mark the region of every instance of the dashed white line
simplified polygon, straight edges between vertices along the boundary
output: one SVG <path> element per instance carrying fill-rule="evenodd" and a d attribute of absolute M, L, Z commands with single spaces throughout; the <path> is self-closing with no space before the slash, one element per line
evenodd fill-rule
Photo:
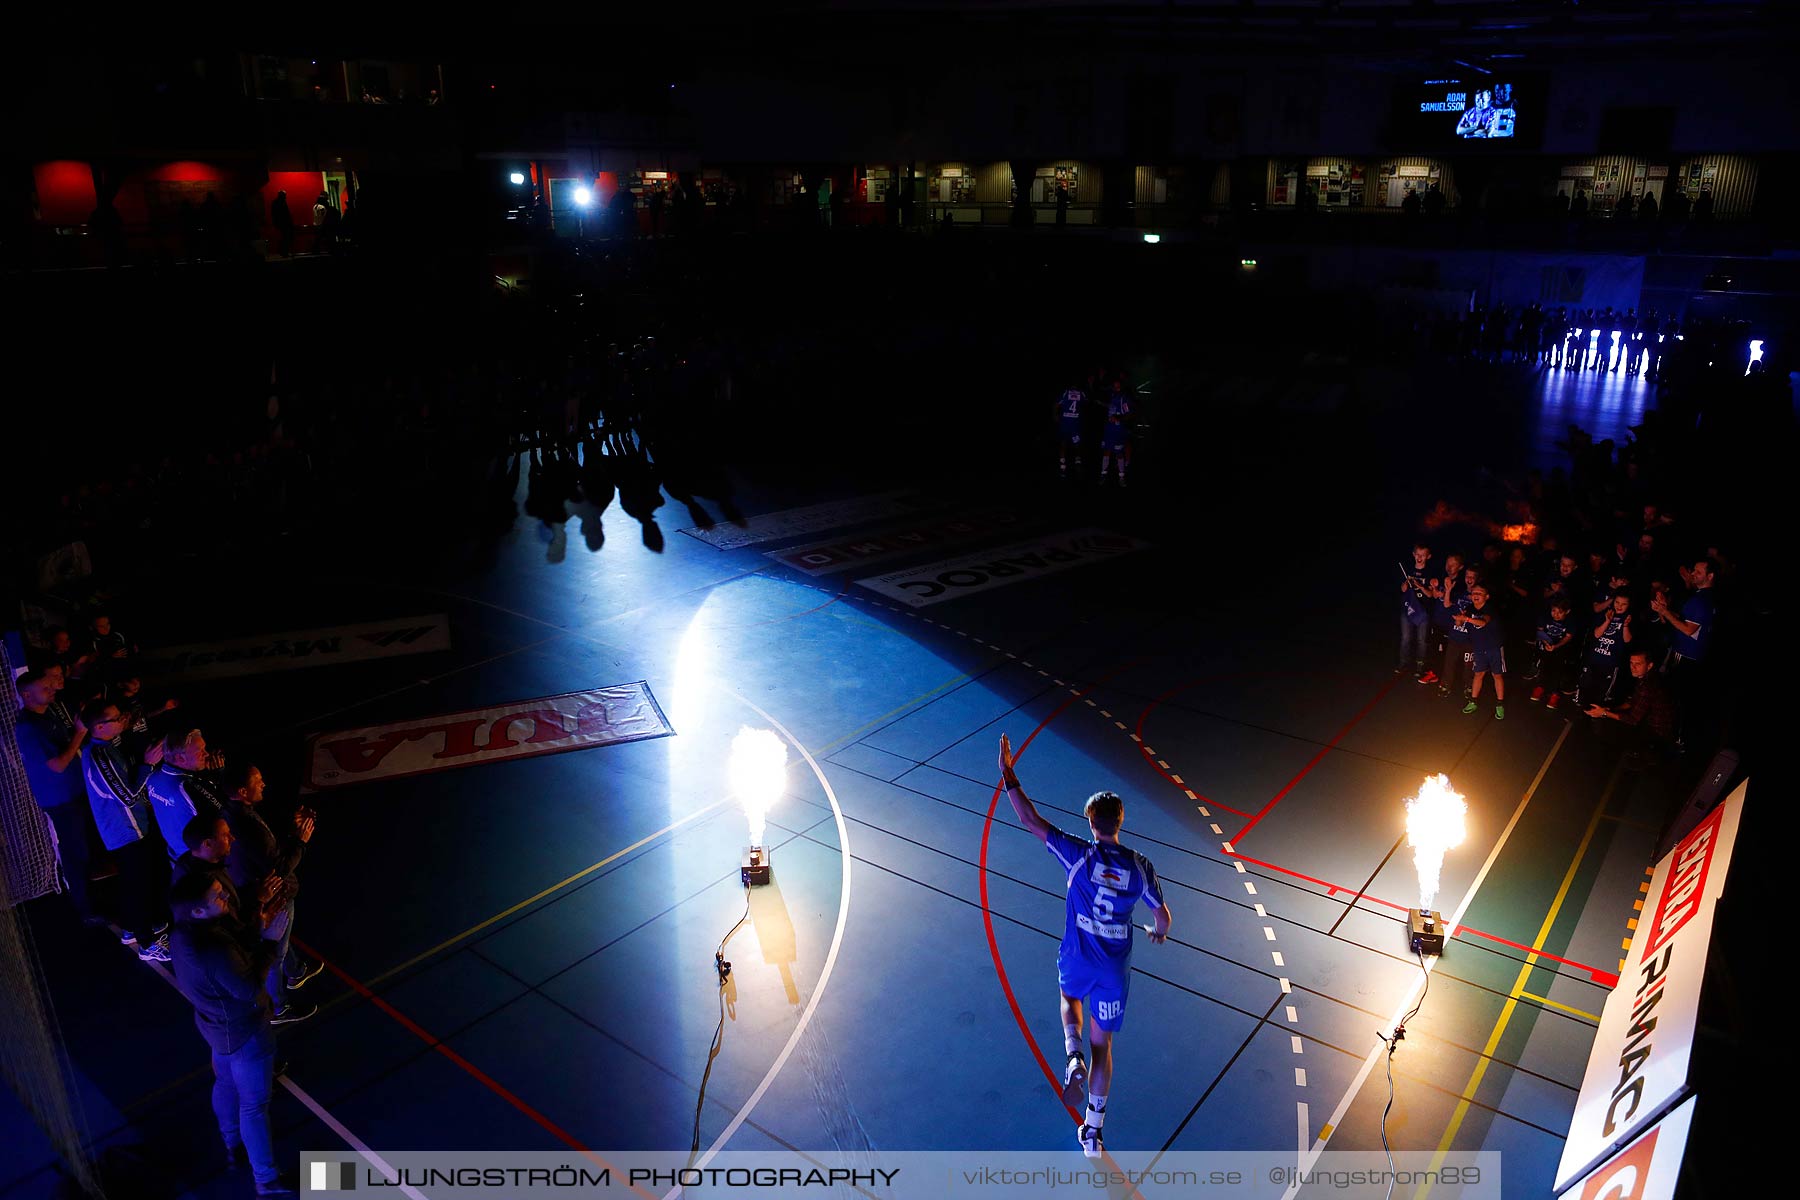
<path fill-rule="evenodd" d="M 1285 1007 L 1286 1018 L 1289 1023 L 1297 1023 L 1298 1019 L 1297 1010 L 1295 1006 L 1289 1005 Z"/>
<path fill-rule="evenodd" d="M 1304 1053 L 1303 1042 L 1301 1037 L 1297 1035 L 1291 1035 L 1291 1052 L 1297 1055 Z"/>
<path fill-rule="evenodd" d="M 1198 798 L 1196 793 L 1190 789 L 1186 789 L 1185 792 L 1186 797 L 1192 800 L 1197 800 Z"/>
<path fill-rule="evenodd" d="M 1165 771 L 1169 769 L 1169 765 L 1165 760 L 1157 759 L 1157 765 Z M 1146 746 L 1146 754 L 1153 754 L 1154 752 L 1150 750 Z"/>
<path fill-rule="evenodd" d="M 1247 873 L 1246 866 L 1240 861 L 1235 861 L 1234 865 L 1238 873 L 1243 874 Z M 1254 886 L 1248 885 L 1252 893 L 1254 895 Z"/>
<path fill-rule="evenodd" d="M 1140 736 L 1134 733 L 1129 734 L 1132 740 L 1140 745 L 1142 744 L 1142 740 Z M 1123 728 L 1122 723 L 1119 727 Z"/>
<path fill-rule="evenodd" d="M 1198 808 L 1199 813 L 1204 817 L 1210 818 L 1211 814 L 1208 808 L 1203 805 Z M 1191 791 L 1188 796 L 1193 797 Z"/>
<path fill-rule="evenodd" d="M 1222 834 L 1222 829 L 1218 824 L 1214 823 L 1210 825 L 1210 831 L 1216 835 Z"/>
<path fill-rule="evenodd" d="M 1172 782 L 1178 785 L 1183 785 L 1184 782 L 1181 776 L 1172 774 L 1170 777 Z"/>
<path fill-rule="evenodd" d="M 1255 903 L 1254 908 L 1258 916 L 1261 917 L 1266 918 L 1267 914 L 1265 907 L 1260 903 Z"/>
<path fill-rule="evenodd" d="M 1275 966 L 1280 967 L 1285 966 L 1285 961 L 1282 954 L 1278 951 L 1271 952 L 1273 961 Z"/>
<path fill-rule="evenodd" d="M 1284 994 L 1291 994 L 1291 984 L 1289 979 L 1284 977 L 1279 980 L 1281 992 Z"/>
<path fill-rule="evenodd" d="M 1246 890 L 1249 894 L 1254 895 L 1258 894 L 1255 887 L 1254 883 L 1247 880 L 1244 883 Z M 1240 871 L 1242 869 L 1240 863 Z"/>
<path fill-rule="evenodd" d="M 1295 1068 L 1295 1085 L 1303 1088 L 1307 1086 L 1307 1080 L 1305 1068 Z M 1307 1107 L 1303 1104 L 1299 1107 L 1304 1110 Z"/>
<path fill-rule="evenodd" d="M 1265 926 L 1263 929 L 1266 941 L 1277 941 L 1277 935 L 1271 926 Z"/>
<path fill-rule="evenodd" d="M 1088 706 L 1092 707 L 1096 707 L 1096 702 L 1090 698 L 1086 698 L 1085 702 Z"/>

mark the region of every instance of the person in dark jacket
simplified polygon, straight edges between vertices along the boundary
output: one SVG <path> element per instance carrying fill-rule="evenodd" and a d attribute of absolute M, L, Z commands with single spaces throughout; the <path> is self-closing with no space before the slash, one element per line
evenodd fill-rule
<path fill-rule="evenodd" d="M 292 829 L 281 837 L 265 818 L 262 807 L 265 793 L 264 777 L 253 763 L 234 768 L 225 778 L 230 789 L 223 812 L 233 838 L 233 848 L 227 863 L 229 876 L 240 891 L 259 892 L 273 881 L 290 897 L 285 907 L 272 918 L 264 936 L 279 943 L 283 987 L 289 991 L 299 988 L 323 969 L 322 964 L 305 959 L 291 949 L 297 888 L 296 869 L 314 828 L 316 817 L 312 811 L 303 807 L 294 812 Z"/>
<path fill-rule="evenodd" d="M 133 754 L 126 742 L 128 724 L 117 703 L 99 698 L 89 703 L 82 715 L 92 734 L 83 749 L 82 763 L 90 809 L 102 844 L 111 856 L 118 872 L 118 915 L 126 931 L 122 940 L 146 962 L 169 962 L 168 924 L 164 898 L 167 881 L 167 863 L 162 853 L 148 798 L 147 780 L 162 754 L 161 743 L 153 743 L 140 754 Z"/>
<path fill-rule="evenodd" d="M 212 1102 L 229 1161 L 235 1163 L 240 1152 L 250 1161 L 258 1196 L 284 1197 L 296 1194 L 277 1170 L 269 1114 L 275 1071 L 275 1037 L 270 1018 L 270 1001 L 261 981 L 273 951 L 269 944 L 244 938 L 235 894 L 217 874 L 197 870 L 178 879 L 169 896 L 176 923 L 172 941 L 173 968 L 179 987 L 195 1008 L 195 1022 L 210 1049 L 215 1077 Z"/>
<path fill-rule="evenodd" d="M 268 943 L 257 955 L 267 961 L 265 985 L 272 1003 L 271 1024 L 278 1025 L 300 1022 L 317 1013 L 317 1006 L 299 1006 L 288 999 L 280 966 L 284 943 L 280 935 L 291 891 L 280 877 L 268 878 L 253 890 L 240 890 L 232 879 L 231 862 L 236 841 L 223 814 L 203 814 L 192 819 L 182 833 L 186 849 L 173 867 L 175 882 L 199 874 L 218 880 L 242 918 L 241 935 L 245 943 Z"/>
<path fill-rule="evenodd" d="M 271 204 L 270 213 L 271 224 L 277 235 L 283 257 L 291 258 L 293 253 L 294 233 L 295 226 L 287 195 L 284 189 L 278 191 Z"/>

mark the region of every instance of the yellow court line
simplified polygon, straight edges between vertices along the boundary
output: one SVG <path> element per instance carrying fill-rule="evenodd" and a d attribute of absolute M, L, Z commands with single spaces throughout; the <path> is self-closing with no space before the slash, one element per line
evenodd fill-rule
<path fill-rule="evenodd" d="M 1545 997 L 1540 996 L 1527 992 L 1520 992 L 1520 998 L 1556 1009 L 1574 1016 L 1580 1017 L 1598 1024 L 1600 1017 L 1596 1014 L 1577 1009 Z"/>
<path fill-rule="evenodd" d="M 1430 1190 L 1429 1179 L 1442 1165 L 1477 1092 L 1521 997 L 1526 981 L 1536 966 L 1537 956 L 1554 925 L 1604 813 L 1622 769 L 1622 764 L 1615 768 L 1606 785 L 1569 866 L 1524 963 L 1494 1026 L 1437 1149 L 1423 1182 L 1415 1194 L 1415 1200 L 1423 1200 Z"/>
<path fill-rule="evenodd" d="M 873 719 L 842 737 L 826 745 L 815 752 L 816 756 L 822 758 L 855 740 L 867 731 L 896 716 L 952 686 L 972 678 L 970 673 L 962 673 L 935 687 L 912 698 L 886 713 Z"/>
<path fill-rule="evenodd" d="M 388 970 L 365 981 L 365 985 L 371 988 L 584 878 L 651 842 L 729 803 L 730 797 L 714 802 L 644 837 L 506 909 L 458 933 Z"/>

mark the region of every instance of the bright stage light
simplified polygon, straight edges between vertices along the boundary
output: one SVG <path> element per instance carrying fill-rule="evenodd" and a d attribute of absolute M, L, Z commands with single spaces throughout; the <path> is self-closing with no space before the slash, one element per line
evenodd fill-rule
<path fill-rule="evenodd" d="M 744 726 L 733 740 L 729 763 L 729 772 L 733 793 L 743 807 L 749 827 L 750 847 L 741 866 L 744 885 L 769 882 L 769 867 L 766 840 L 766 818 L 769 809 L 786 788 L 787 745 L 772 731 Z"/>
<path fill-rule="evenodd" d="M 574 201 L 578 206 L 585 207 L 591 203 L 592 199 L 592 194 L 591 190 L 585 187 L 577 187 L 574 192 Z"/>
<path fill-rule="evenodd" d="M 1155 233 L 1144 233 L 1142 237 L 1143 242 L 1147 244 L 1156 244 L 1160 242 L 1160 235 Z"/>
<path fill-rule="evenodd" d="M 1763 358 L 1763 347 L 1764 343 L 1762 339 L 1754 339 L 1749 342 L 1749 351 L 1750 355 L 1745 374 L 1749 375 L 1751 366 Z"/>
<path fill-rule="evenodd" d="M 522 185 L 525 181 L 525 177 L 523 173 L 513 172 L 509 176 L 509 182 L 514 185 Z"/>
<path fill-rule="evenodd" d="M 1420 903 L 1418 908 L 1409 911 L 1409 943 L 1418 954 L 1442 954 L 1446 936 L 1442 916 L 1432 909 L 1440 886 L 1442 861 L 1446 852 L 1461 843 L 1466 835 L 1466 805 L 1462 796 L 1453 790 L 1447 775 L 1437 774 L 1426 778 L 1415 796 L 1408 799 L 1406 828 L 1419 883 Z"/>

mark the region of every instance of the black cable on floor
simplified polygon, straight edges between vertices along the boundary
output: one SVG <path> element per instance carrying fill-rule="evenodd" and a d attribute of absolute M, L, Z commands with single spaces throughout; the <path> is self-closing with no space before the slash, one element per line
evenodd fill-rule
<path fill-rule="evenodd" d="M 1385 1200 L 1391 1200 L 1396 1179 L 1392 1149 L 1388 1138 L 1387 1123 L 1395 1098 L 1392 1071 L 1392 1061 L 1399 1043 L 1404 1039 L 1406 1026 L 1421 1010 L 1429 990 L 1430 973 L 1425 964 L 1422 951 L 1416 951 L 1424 980 L 1424 986 L 1417 1001 L 1395 1026 L 1391 1037 L 1378 1031 L 1377 1036 L 1387 1045 L 1386 1064 L 1386 1074 L 1388 1095 L 1381 1119 L 1381 1139 L 1389 1170 L 1389 1182 Z"/>
<path fill-rule="evenodd" d="M 722 1047 L 722 1038 L 726 1015 L 726 996 L 732 964 L 723 958 L 723 950 L 727 942 L 749 918 L 749 889 L 745 888 L 745 911 L 720 940 L 714 958 L 719 996 L 719 1019 L 709 1050 L 696 1104 L 689 1167 L 700 1152 L 700 1127 L 706 1089 L 713 1064 Z"/>

